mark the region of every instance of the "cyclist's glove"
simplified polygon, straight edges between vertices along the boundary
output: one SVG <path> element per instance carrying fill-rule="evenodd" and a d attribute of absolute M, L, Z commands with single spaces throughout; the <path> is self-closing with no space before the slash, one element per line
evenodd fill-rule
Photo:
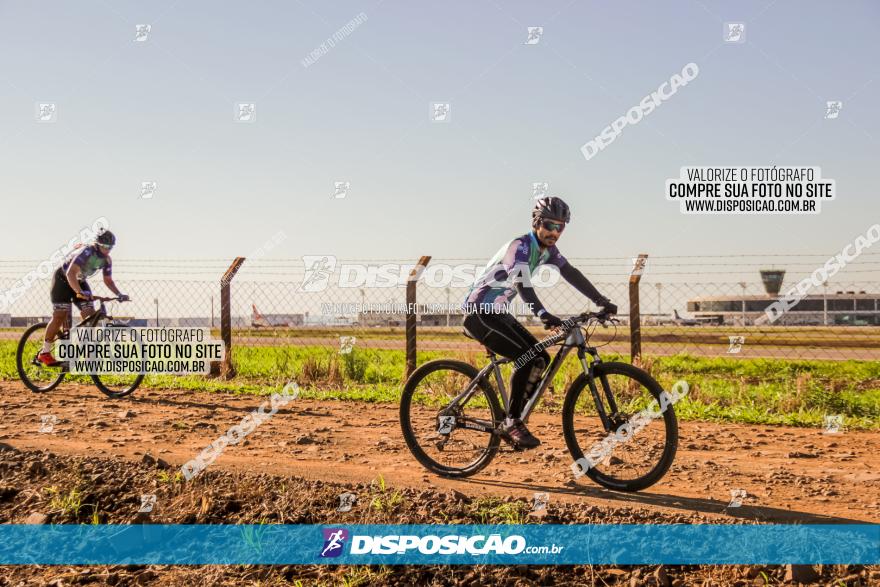
<path fill-rule="evenodd" d="M 119 301 L 122 302 L 130 301 L 130 297 L 126 294 L 120 293 L 118 296 Z"/>
<path fill-rule="evenodd" d="M 563 324 L 562 320 L 556 316 L 545 311 L 540 314 L 540 320 L 545 325 L 545 329 L 556 328 L 561 327 Z"/>
<path fill-rule="evenodd" d="M 614 315 L 618 313 L 618 307 L 613 303 L 607 299 L 601 304 L 604 312 L 610 315 Z"/>

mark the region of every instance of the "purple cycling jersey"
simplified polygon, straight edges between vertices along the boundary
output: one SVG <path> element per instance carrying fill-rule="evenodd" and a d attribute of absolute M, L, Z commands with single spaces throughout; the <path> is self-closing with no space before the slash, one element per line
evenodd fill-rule
<path fill-rule="evenodd" d="M 78 265 L 81 270 L 79 280 L 84 281 L 99 270 L 101 270 L 104 276 L 112 276 L 112 263 L 111 258 L 100 253 L 95 245 L 89 245 L 73 250 L 61 266 L 62 271 L 65 272 L 69 269 L 71 263 Z"/>
<path fill-rule="evenodd" d="M 555 245 L 542 251 L 533 231 L 507 243 L 493 256 L 470 291 L 465 301 L 465 307 L 475 304 L 490 311 L 502 311 L 516 295 L 515 282 L 520 279 L 527 286 L 531 286 L 531 277 L 539 265 L 552 264 L 559 268 L 564 267 L 568 262 Z"/>

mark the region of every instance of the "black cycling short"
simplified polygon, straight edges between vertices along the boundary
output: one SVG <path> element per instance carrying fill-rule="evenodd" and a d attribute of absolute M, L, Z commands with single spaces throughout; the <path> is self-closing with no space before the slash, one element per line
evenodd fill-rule
<path fill-rule="evenodd" d="M 511 394 L 510 417 L 515 418 L 519 417 L 526 401 L 526 397 L 531 391 L 528 387 L 528 379 L 533 367 L 540 371 L 550 363 L 550 357 L 546 350 L 536 351 L 535 346 L 539 341 L 510 313 L 495 313 L 471 312 L 465 317 L 463 325 L 468 332 L 493 352 L 517 362 L 531 355 L 513 374 L 511 380 Z"/>
<path fill-rule="evenodd" d="M 88 301 L 80 300 L 68 282 L 65 274 L 60 267 L 54 274 L 50 295 L 54 310 L 71 310 L 71 303 L 75 304 L 81 311 L 87 309 L 93 309 L 93 301 Z M 91 295 L 91 290 L 87 282 L 80 280 L 80 286 L 83 292 Z"/>

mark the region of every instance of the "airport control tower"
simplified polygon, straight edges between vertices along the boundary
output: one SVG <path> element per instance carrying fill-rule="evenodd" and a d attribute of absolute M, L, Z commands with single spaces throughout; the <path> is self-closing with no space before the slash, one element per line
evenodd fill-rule
<path fill-rule="evenodd" d="M 770 296 L 777 297 L 781 288 L 785 274 L 785 270 L 780 270 L 771 269 L 767 270 L 760 270 L 761 277 L 766 293 Z"/>

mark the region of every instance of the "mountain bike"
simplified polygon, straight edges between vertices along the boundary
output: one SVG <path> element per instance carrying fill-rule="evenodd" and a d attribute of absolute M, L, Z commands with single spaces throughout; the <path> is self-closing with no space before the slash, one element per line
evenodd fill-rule
<path fill-rule="evenodd" d="M 581 462 L 602 439 L 619 433 L 628 423 L 630 435 L 586 470 L 585 474 L 602 486 L 615 490 L 636 491 L 652 486 L 667 472 L 674 458 L 678 442 L 678 428 L 675 413 L 668 401 L 661 400 L 662 386 L 645 371 L 627 363 L 602 361 L 596 348 L 588 344 L 590 336 L 598 325 L 605 326 L 619 322 L 604 313 L 590 312 L 568 319 L 557 332 L 539 343 L 542 348 L 560 344 L 559 348 L 527 402 L 520 417 L 526 421 L 570 352 L 576 350 L 583 372 L 577 376 L 566 391 L 562 412 L 563 433 L 568 450 L 575 462 Z M 487 466 L 499 451 L 501 441 L 507 439 L 501 425 L 510 406 L 500 366 L 514 361 L 499 357 L 486 348 L 489 364 L 480 369 L 462 361 L 443 359 L 431 361 L 416 369 L 404 385 L 400 408 L 401 427 L 408 447 L 417 460 L 429 470 L 442 476 L 462 478 L 473 475 Z M 663 404 L 662 417 L 655 409 L 653 418 L 633 417 L 656 405 L 655 400 Z M 474 339 L 465 329 L 464 335 Z"/>
<path fill-rule="evenodd" d="M 20 379 L 32 392 L 43 393 L 55 389 L 69 372 L 69 363 L 64 360 L 53 366 L 48 366 L 36 359 L 42 347 L 48 322 L 33 325 L 25 331 L 19 342 L 16 353 L 16 365 Z M 98 389 L 111 398 L 119 398 L 132 394 L 144 379 L 144 373 L 131 373 L 133 374 L 89 375 Z M 95 313 L 78 323 L 76 327 L 97 327 L 128 328 L 127 324 L 116 320 L 107 313 L 105 302 L 122 301 L 117 297 L 92 297 L 101 303 Z M 59 340 L 70 340 L 70 316 L 67 323 L 58 336 Z"/>

